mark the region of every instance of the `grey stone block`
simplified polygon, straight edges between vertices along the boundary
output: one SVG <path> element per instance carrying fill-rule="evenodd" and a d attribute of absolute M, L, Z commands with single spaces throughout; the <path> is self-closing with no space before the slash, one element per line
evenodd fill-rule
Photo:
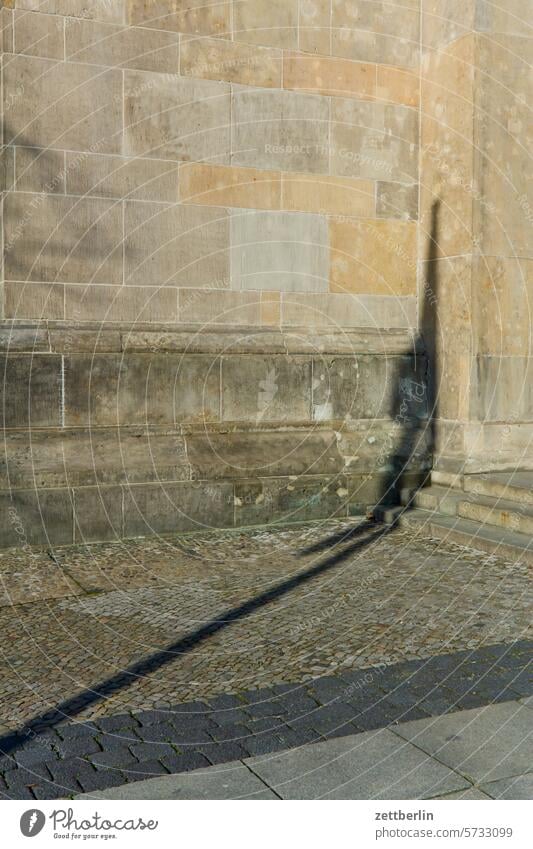
<path fill-rule="evenodd" d="M 74 541 L 84 543 L 108 540 L 117 540 L 123 537 L 123 494 L 121 487 L 100 487 L 84 487 L 74 489 Z"/>
<path fill-rule="evenodd" d="M 39 354 L 34 356 L 19 354 L 0 358 L 0 374 L 2 378 L 0 386 L 0 401 L 3 412 L 5 428 L 48 427 L 58 427 L 61 422 L 61 358 L 56 355 Z"/>
<path fill-rule="evenodd" d="M 198 531 L 219 527 L 231 527 L 233 523 L 233 484 L 192 482 L 190 483 L 168 483 L 131 486 L 125 490 L 124 515 L 124 533 L 126 537 L 148 536 L 156 534 L 167 534 L 194 530 Z"/>
<path fill-rule="evenodd" d="M 70 493 L 66 490 L 44 490 L 14 490 L 9 493 L 0 493 L 0 546 L 47 545 L 59 545 L 73 543 L 73 512 Z"/>

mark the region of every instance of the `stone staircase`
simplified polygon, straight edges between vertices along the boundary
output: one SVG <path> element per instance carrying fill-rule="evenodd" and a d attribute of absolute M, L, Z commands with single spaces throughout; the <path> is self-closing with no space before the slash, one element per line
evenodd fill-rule
<path fill-rule="evenodd" d="M 423 530 L 433 537 L 463 545 L 477 550 L 533 565 L 533 472 L 524 471 L 512 472 L 494 472 L 478 474 L 460 475 L 434 471 L 431 476 L 431 485 L 419 490 L 402 489 L 401 494 L 401 505 L 397 507 L 379 507 L 374 511 L 375 518 L 388 524 L 397 523 Z"/>

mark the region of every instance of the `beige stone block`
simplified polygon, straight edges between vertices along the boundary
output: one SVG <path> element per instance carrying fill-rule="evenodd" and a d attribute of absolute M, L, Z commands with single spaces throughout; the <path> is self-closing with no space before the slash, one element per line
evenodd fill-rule
<path fill-rule="evenodd" d="M 129 155 L 139 155 L 181 160 L 209 161 L 229 165 L 230 147 L 230 86 L 226 83 L 191 79 L 175 76 L 136 71 L 125 71 L 125 119 L 124 152 Z"/>
<path fill-rule="evenodd" d="M 187 33 L 222 36 L 229 37 L 231 33 L 231 0 L 218 0 L 214 3 L 195 0 L 126 0 L 127 12 L 127 22 L 132 25 L 137 25 Z"/>
<path fill-rule="evenodd" d="M 376 100 L 402 104 L 407 106 L 418 107 L 420 96 L 420 77 L 418 72 L 413 72 L 402 70 L 384 65 L 377 65 Z"/>
<path fill-rule="evenodd" d="M 329 156 L 328 136 L 329 116 L 329 101 L 325 97 L 286 91 L 255 90 L 235 88 L 233 92 L 232 127 L 233 138 L 231 164 L 286 171 L 301 171 L 309 173 L 327 173 Z"/>
<path fill-rule="evenodd" d="M 299 49 L 306 52 L 327 55 L 331 54 L 331 0 L 307 0 L 299 5 Z"/>
<path fill-rule="evenodd" d="M 330 327 L 334 328 L 355 327 L 367 327 L 384 329 L 403 328 L 415 328 L 417 323 L 416 297 L 402 297 L 344 294 L 314 294 L 288 293 L 282 295 L 282 325 L 312 328 Z"/>
<path fill-rule="evenodd" d="M 32 283 L 21 281 L 4 281 L 4 317 L 10 319 L 42 319 L 59 320 L 64 318 L 64 287 L 60 284 Z"/>
<path fill-rule="evenodd" d="M 38 282 L 122 283 L 122 214 L 120 206 L 104 200 L 24 193 L 9 193 L 5 200 L 5 271 L 7 279 L 30 280 Z"/>
<path fill-rule="evenodd" d="M 266 45 L 283 48 L 296 48 L 298 43 L 298 0 L 252 0 L 233 0 L 233 36 L 234 40 Z"/>
<path fill-rule="evenodd" d="M 376 211 L 378 217 L 408 219 L 416 220 L 418 216 L 418 184 L 407 185 L 394 182 L 380 181 L 377 184 L 376 195 Z"/>
<path fill-rule="evenodd" d="M 14 13 L 14 52 L 19 53 L 53 59 L 64 59 L 64 19 L 57 16 L 30 12 L 17 9 Z"/>
<path fill-rule="evenodd" d="M 393 180 L 401 182 L 416 182 L 418 178 L 418 112 L 401 105 L 363 102 L 335 97 L 332 101 L 331 146 L 331 172 L 340 176 L 350 176 L 381 180 Z"/>
<path fill-rule="evenodd" d="M 14 28 L 13 23 L 14 11 L 10 8 L 6 8 L 6 2 L 0 8 L 0 43 L 4 53 L 14 53 Z"/>
<path fill-rule="evenodd" d="M 78 194 L 114 198 L 127 198 L 133 200 L 142 200 L 174 203 L 178 202 L 178 163 L 144 157 L 132 159 L 118 156 L 100 155 L 66 152 L 66 181 L 68 194 Z"/>
<path fill-rule="evenodd" d="M 380 62 L 409 67 L 416 67 L 418 60 L 419 22 L 419 0 L 412 0 L 408 3 L 397 0 L 332 0 L 332 54 L 362 61 Z"/>
<path fill-rule="evenodd" d="M 169 287 L 157 288 L 153 286 L 139 287 L 128 286 L 76 285 L 65 286 L 65 318 L 77 321 L 87 320 L 120 322 L 124 321 L 140 323 L 146 322 L 175 323 L 177 319 L 177 290 Z"/>
<path fill-rule="evenodd" d="M 300 54 L 286 54 L 284 58 L 283 71 L 283 88 L 307 91 L 327 95 L 350 97 L 361 99 L 374 98 L 376 93 L 376 69 L 374 65 L 333 57 L 323 57 Z"/>
<path fill-rule="evenodd" d="M 283 196 L 283 208 L 288 210 L 342 215 L 367 218 L 374 217 L 376 211 L 375 196 L 375 182 L 368 180 L 361 180 L 318 175 L 312 176 L 301 174 L 284 174 L 282 178 Z"/>
<path fill-rule="evenodd" d="M 222 357 L 221 385 L 222 389 L 222 421 L 249 421 L 258 425 L 262 422 L 270 422 L 291 423 L 311 420 L 312 368 L 311 359 L 303 357 L 269 356 L 254 356 L 250 355 L 243 358 L 229 357 Z"/>
<path fill-rule="evenodd" d="M 59 149 L 84 150 L 97 150 L 110 153 L 119 152 L 122 132 L 122 76 L 120 71 L 102 69 L 80 64 L 60 62 L 20 55 L 11 57 L 4 70 L 5 142 Z"/>
<path fill-rule="evenodd" d="M 496 3 L 491 0 L 477 0 L 476 17 L 476 28 L 482 32 L 513 34 L 523 37 L 533 38 L 533 0 L 508 0 L 504 3 Z"/>
<path fill-rule="evenodd" d="M 225 209 L 188 205 L 165 207 L 156 204 L 127 202 L 125 210 L 125 281 L 127 285 L 206 287 L 211 288 L 218 286 L 229 287 L 229 218 Z"/>
<path fill-rule="evenodd" d="M 472 337 L 476 352 L 483 355 L 512 356 L 529 356 L 533 341 L 529 311 L 526 305 L 530 304 L 533 297 L 533 260 L 486 256 L 476 258 L 474 267 L 473 304 L 474 323 Z"/>
<path fill-rule="evenodd" d="M 533 361 L 530 357 L 508 356 L 478 356 L 476 360 L 477 390 L 472 400 L 472 418 L 482 422 L 489 421 L 499 422 L 512 421 L 524 421 L 531 422 L 533 415 Z"/>
<path fill-rule="evenodd" d="M 417 229 L 415 223 L 395 221 L 340 221 L 333 218 L 330 222 L 331 265 L 330 278 L 330 291 L 346 293 L 395 295 L 412 295 L 416 294 L 417 266 Z"/>
<path fill-rule="evenodd" d="M 328 290 L 329 263 L 328 226 L 324 216 L 300 213 L 241 211 L 233 212 L 231 219 L 231 289 L 241 289 L 320 292 Z"/>
<path fill-rule="evenodd" d="M 474 29 L 476 10 L 479 0 L 423 0 L 422 7 L 422 27 L 421 40 L 423 49 L 441 48 L 468 34 Z"/>
<path fill-rule="evenodd" d="M 14 189 L 15 181 L 15 148 L 12 146 L 8 147 L 4 146 L 0 152 L 0 172 L 3 190 L 9 191 Z"/>
<path fill-rule="evenodd" d="M 264 291 L 260 293 L 260 306 L 261 324 L 267 326 L 279 326 L 281 322 L 281 293 L 274 291 Z"/>
<path fill-rule="evenodd" d="M 281 87 L 282 65 L 282 51 L 222 39 L 184 36 L 181 42 L 181 73 L 185 76 L 232 82 L 247 85 L 255 85 L 265 87 Z"/>
<path fill-rule="evenodd" d="M 66 58 L 71 61 L 165 73 L 179 73 L 179 35 L 174 33 L 81 20 L 72 19 L 65 29 Z"/>
<path fill-rule="evenodd" d="M 470 355 L 472 350 L 472 281 L 472 258 L 468 256 L 448 259 L 441 258 L 430 262 L 421 262 L 421 290 L 419 294 L 420 308 L 420 324 L 421 330 L 440 358 L 447 353 L 447 348 L 457 353 Z"/>
<path fill-rule="evenodd" d="M 180 165 L 179 181 L 181 201 L 223 207 L 234 207 L 264 209 L 281 209 L 281 176 L 279 172 L 226 166 L 219 166 L 202 163 L 189 163 Z"/>
<path fill-rule="evenodd" d="M 118 23 L 124 23 L 124 0 L 91 0 L 90 4 L 85 0 L 16 0 L 17 8 L 62 16 L 79 17 Z"/>
<path fill-rule="evenodd" d="M 15 188 L 20 191 L 55 193 L 65 193 L 65 155 L 63 151 L 49 150 L 41 148 L 31 148 L 19 147 L 13 149 L 15 153 Z"/>
<path fill-rule="evenodd" d="M 219 290 L 179 289 L 179 321 L 186 324 L 199 323 L 205 331 L 212 325 L 233 325 L 256 326 L 261 324 L 260 292 L 235 292 Z"/>

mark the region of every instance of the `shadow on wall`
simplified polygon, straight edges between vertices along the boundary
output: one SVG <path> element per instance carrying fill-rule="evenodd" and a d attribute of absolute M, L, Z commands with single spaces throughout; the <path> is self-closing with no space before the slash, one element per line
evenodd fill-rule
<path fill-rule="evenodd" d="M 331 570 L 352 556 L 378 543 L 392 530 L 391 526 L 382 525 L 372 519 L 367 519 L 304 550 L 300 554 L 316 554 L 320 561 L 238 606 L 221 612 L 220 616 L 154 653 L 54 706 L 51 710 L 37 715 L 18 729 L 0 738 L 0 752 L 8 756 L 32 740 L 39 732 L 74 718 L 86 709 L 104 701 L 111 696 L 171 663 L 179 662 L 180 658 L 221 631 L 258 610 L 283 597 L 296 588 Z M 427 254 L 427 275 L 424 285 L 424 300 L 421 321 L 421 334 L 424 341 L 428 363 L 426 381 L 421 384 L 413 380 L 413 369 L 402 366 L 396 380 L 397 391 L 394 397 L 395 420 L 400 430 L 399 449 L 395 449 L 387 464 L 389 469 L 382 493 L 382 503 L 388 503 L 403 487 L 414 462 L 424 464 L 424 459 L 433 451 L 437 405 L 438 368 L 436 361 L 436 327 L 438 292 L 436 253 L 438 241 L 438 220 L 440 201 L 435 201 L 432 211 L 432 225 Z M 411 349 L 401 361 L 407 363 L 413 357 Z M 420 339 L 415 339 L 415 351 L 419 348 Z"/>

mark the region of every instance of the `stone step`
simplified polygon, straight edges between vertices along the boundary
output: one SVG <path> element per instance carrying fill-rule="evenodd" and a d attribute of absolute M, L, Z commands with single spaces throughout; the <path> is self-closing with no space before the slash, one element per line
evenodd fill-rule
<path fill-rule="evenodd" d="M 406 511 L 403 507 L 404 512 L 398 518 L 398 522 L 417 528 L 424 533 L 436 538 L 507 559 L 518 561 L 533 565 L 533 540 L 530 535 L 509 530 L 505 528 L 486 525 L 465 518 L 446 516 L 429 511 L 419 510 Z"/>
<path fill-rule="evenodd" d="M 533 505 L 533 472 L 520 471 L 516 472 L 503 472 L 487 473 L 476 475 L 465 475 L 463 482 L 464 491 L 482 496 L 504 499 L 510 501 Z"/>
<path fill-rule="evenodd" d="M 432 485 L 437 485 L 462 490 L 463 488 L 463 475 L 460 473 L 451 472 L 439 470 L 432 470 L 431 475 L 431 481 Z"/>
<path fill-rule="evenodd" d="M 460 500 L 457 506 L 457 515 L 464 518 L 478 522 L 484 525 L 496 526 L 520 533 L 533 536 L 533 507 L 526 504 L 520 504 L 515 501 L 509 501 L 501 499 L 480 496 L 476 493 L 472 493 L 472 498 Z"/>
<path fill-rule="evenodd" d="M 457 505 L 464 496 L 463 490 L 457 490 L 442 486 L 432 486 L 420 489 L 414 492 L 411 490 L 402 490 L 401 495 L 401 501 L 402 505 L 408 505 L 430 511 L 438 511 L 446 515 L 456 516 L 457 512 Z"/>

